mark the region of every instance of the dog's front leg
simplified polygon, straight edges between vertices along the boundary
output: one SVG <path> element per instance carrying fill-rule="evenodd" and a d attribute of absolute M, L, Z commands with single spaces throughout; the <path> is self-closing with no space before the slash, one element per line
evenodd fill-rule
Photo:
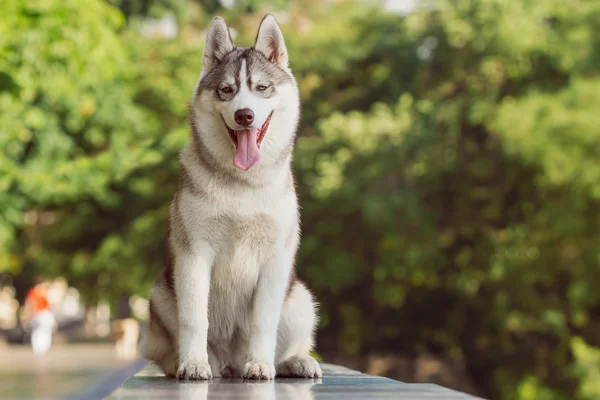
<path fill-rule="evenodd" d="M 275 369 L 274 365 L 277 340 L 277 332 L 293 259 L 293 252 L 290 248 L 288 251 L 281 251 L 273 260 L 263 267 L 255 294 L 251 320 L 251 328 L 247 361 L 244 367 L 243 377 L 247 379 L 275 379 Z"/>
<path fill-rule="evenodd" d="M 203 380 L 212 379 L 212 373 L 208 358 L 207 340 L 208 328 L 208 306 L 211 272 L 214 260 L 214 253 L 208 243 L 203 243 L 192 251 L 181 252 L 175 256 L 175 272 L 174 276 L 178 311 L 178 336 L 179 364 L 177 374 L 178 379 Z"/>

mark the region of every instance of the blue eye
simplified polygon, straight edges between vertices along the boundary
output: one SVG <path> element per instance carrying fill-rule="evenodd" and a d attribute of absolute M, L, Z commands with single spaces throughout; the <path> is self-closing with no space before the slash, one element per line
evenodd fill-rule
<path fill-rule="evenodd" d="M 227 86 L 220 89 L 223 93 L 230 93 L 234 90 L 231 87 Z"/>
<path fill-rule="evenodd" d="M 256 90 L 261 91 L 265 91 L 268 87 L 269 86 L 263 85 L 258 85 L 256 88 Z"/>

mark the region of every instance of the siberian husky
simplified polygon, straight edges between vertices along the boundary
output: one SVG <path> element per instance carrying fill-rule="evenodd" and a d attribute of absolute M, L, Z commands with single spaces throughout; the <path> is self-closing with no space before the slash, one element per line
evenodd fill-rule
<path fill-rule="evenodd" d="M 207 35 L 202 61 L 203 67 L 190 104 L 191 138 L 181 154 L 181 172 L 179 185 L 170 208 L 167 264 L 151 290 L 149 327 L 142 346 L 144 356 L 158 365 L 167 376 L 193 380 L 206 380 L 216 376 L 252 379 L 272 379 L 276 376 L 316 378 L 322 375 L 319 364 L 310 355 L 317 318 L 316 305 L 310 292 L 294 275 L 294 262 L 300 235 L 298 206 L 291 163 L 300 109 L 298 88 L 288 64 L 288 54 L 282 33 L 274 17 L 269 14 L 261 21 L 254 48 L 236 48 L 223 18 L 216 17 L 212 22 Z"/>

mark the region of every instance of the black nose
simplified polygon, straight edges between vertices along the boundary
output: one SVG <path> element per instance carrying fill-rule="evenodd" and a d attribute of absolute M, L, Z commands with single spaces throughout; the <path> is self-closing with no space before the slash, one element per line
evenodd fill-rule
<path fill-rule="evenodd" d="M 234 118 L 237 123 L 243 126 L 246 126 L 251 125 L 254 119 L 254 115 L 253 111 L 247 108 L 243 109 L 241 109 L 236 111 L 234 115 Z"/>

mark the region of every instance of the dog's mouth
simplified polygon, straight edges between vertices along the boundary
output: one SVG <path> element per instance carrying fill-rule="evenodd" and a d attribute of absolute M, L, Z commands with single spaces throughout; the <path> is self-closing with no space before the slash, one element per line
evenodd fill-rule
<path fill-rule="evenodd" d="M 260 146 L 267 132 L 272 115 L 272 111 L 262 126 L 258 128 L 234 130 L 229 127 L 225 121 L 223 121 L 230 137 L 236 148 L 236 152 L 232 163 L 239 169 L 246 171 L 260 162 Z"/>

